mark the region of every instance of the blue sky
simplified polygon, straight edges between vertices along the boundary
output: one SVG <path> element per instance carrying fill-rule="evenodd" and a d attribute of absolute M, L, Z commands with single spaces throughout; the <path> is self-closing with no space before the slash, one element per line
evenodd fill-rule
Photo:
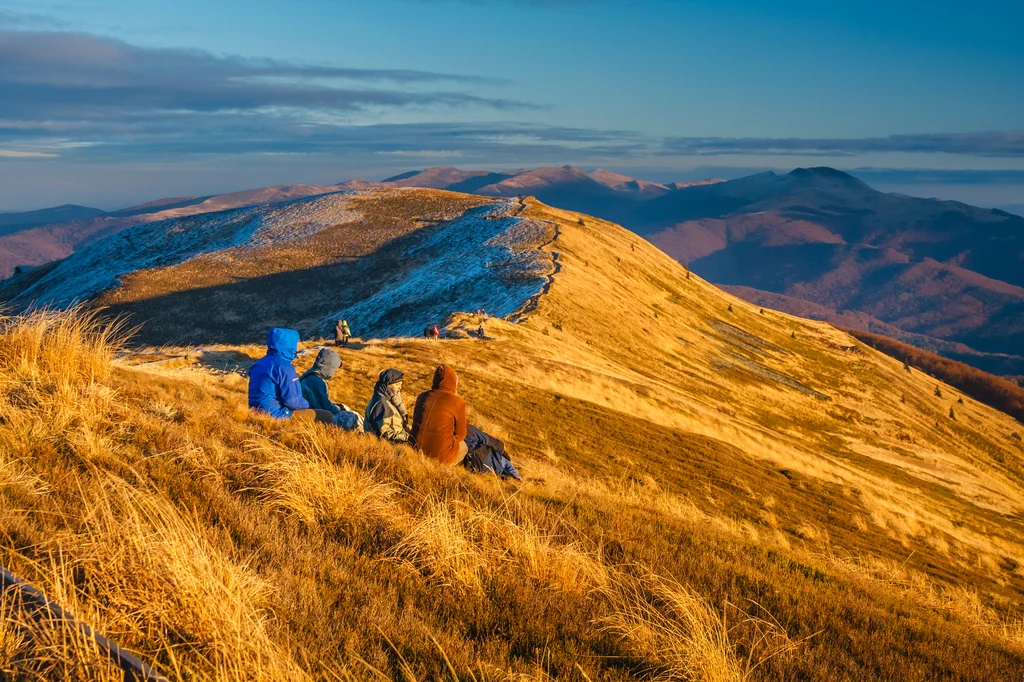
<path fill-rule="evenodd" d="M 954 198 L 997 207 L 1024 204 L 1024 2 L 854 2 L 850 3 L 671 0 L 340 0 L 242 1 L 0 0 L 0 210 L 18 210 L 69 202 L 112 208 L 164 196 L 206 194 L 277 183 L 334 182 L 360 176 L 372 179 L 433 164 L 497 169 L 570 164 L 607 168 L 658 180 L 740 175 L 763 169 L 825 164 L 853 171 L 882 189 Z"/>

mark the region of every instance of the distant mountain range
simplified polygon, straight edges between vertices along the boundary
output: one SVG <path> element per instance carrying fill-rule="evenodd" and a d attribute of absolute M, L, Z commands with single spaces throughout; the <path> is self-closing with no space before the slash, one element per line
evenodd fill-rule
<path fill-rule="evenodd" d="M 600 169 L 589 172 L 570 166 L 504 172 L 466 171 L 451 167 L 437 167 L 401 174 L 377 183 L 358 180 L 340 184 L 341 187 L 396 186 L 429 188 L 499 197 L 531 195 L 553 206 L 597 215 L 602 211 L 616 210 L 641 202 L 665 196 L 687 187 L 724 182 L 716 178 L 687 183 L 663 184 L 642 180 Z"/>
<path fill-rule="evenodd" d="M 963 344 L 983 353 L 1021 355 L 1024 350 L 1024 218 L 1000 211 L 977 208 L 956 202 L 881 193 L 844 172 L 821 168 L 799 169 L 784 175 L 768 173 L 710 186 L 689 188 L 638 206 L 617 219 L 714 283 L 750 288 L 739 293 L 752 302 L 806 312 L 776 295 L 810 301 L 837 313 L 858 311 L 905 332 Z"/>
<path fill-rule="evenodd" d="M 92 218 L 106 213 L 99 209 L 69 204 L 38 210 L 23 212 L 0 213 L 0 235 L 19 231 L 36 226 Z"/>
<path fill-rule="evenodd" d="M 565 166 L 503 172 L 438 167 L 404 173 L 379 182 L 358 179 L 331 185 L 288 185 L 214 196 L 162 199 L 113 213 L 76 215 L 70 222 L 5 224 L 0 214 L 0 275 L 10 275 L 15 265 L 36 265 L 68 256 L 77 249 L 132 225 L 331 192 L 386 187 L 421 187 L 497 197 L 533 195 L 545 203 L 622 224 L 706 278 L 759 305 L 890 336 L 998 374 L 1024 374 L 1024 217 L 956 202 L 881 193 L 847 173 L 828 168 L 797 169 L 787 174 L 764 173 L 730 181 L 709 179 L 693 183 L 655 183 L 603 170 L 588 171 Z M 37 212 L 31 221 L 71 210 L 96 211 L 82 207 L 61 207 Z"/>

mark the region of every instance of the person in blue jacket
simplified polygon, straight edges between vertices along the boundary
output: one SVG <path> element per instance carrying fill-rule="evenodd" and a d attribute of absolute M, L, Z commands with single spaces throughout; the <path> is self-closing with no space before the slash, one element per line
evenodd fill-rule
<path fill-rule="evenodd" d="M 277 419 L 293 418 L 308 421 L 313 420 L 334 424 L 334 418 L 330 411 L 313 409 L 303 397 L 298 376 L 292 364 L 297 352 L 299 333 L 292 329 L 274 328 L 269 331 L 267 344 L 268 350 L 266 356 L 255 363 L 249 371 L 248 403 L 250 408 L 266 413 Z"/>

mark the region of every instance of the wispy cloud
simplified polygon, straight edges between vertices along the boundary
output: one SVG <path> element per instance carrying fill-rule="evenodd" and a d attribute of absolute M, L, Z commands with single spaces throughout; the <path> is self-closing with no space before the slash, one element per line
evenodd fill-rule
<path fill-rule="evenodd" d="M 335 116 L 376 109 L 419 108 L 486 108 L 500 110 L 531 108 L 529 104 L 508 99 L 479 96 L 467 88 L 498 84 L 492 78 L 411 70 L 360 69 L 221 56 L 197 50 L 143 48 L 109 38 L 80 33 L 0 30 L 0 133 L 18 137 L 116 131 L 163 126 L 171 130 L 180 123 L 187 129 L 196 116 L 223 113 L 275 121 L 284 129 L 298 125 L 318 112 Z"/>
<path fill-rule="evenodd" d="M 52 15 L 33 12 L 17 12 L 6 9 L 0 8 L 0 27 L 18 27 L 25 28 L 27 27 L 66 28 L 68 23 Z"/>
<path fill-rule="evenodd" d="M 354 158 L 381 155 L 449 156 L 456 153 L 479 163 L 516 163 L 520 161 L 558 161 L 569 158 L 579 161 L 598 158 L 635 156 L 646 149 L 645 139 L 633 133 L 614 130 L 608 131 L 512 122 L 434 122 L 364 125 L 312 124 L 298 117 L 278 116 L 271 119 L 257 115 L 220 113 L 212 114 L 197 113 L 189 116 L 176 116 L 171 120 L 161 117 L 123 122 L 122 138 L 106 124 L 88 123 L 91 134 L 108 138 L 104 144 L 76 150 L 94 160 L 117 158 L 172 158 L 190 155 L 293 154 L 329 155 L 341 158 Z"/>
<path fill-rule="evenodd" d="M 56 153 L 5 149 L 0 149 L 0 158 L 54 158 L 58 156 Z"/>
<path fill-rule="evenodd" d="M 994 131 L 977 133 L 908 134 L 871 138 L 739 138 L 713 137 L 674 137 L 665 140 L 660 153 L 667 155 L 747 155 L 854 156 L 867 153 L 940 153 L 986 157 L 1024 157 L 1024 131 Z"/>

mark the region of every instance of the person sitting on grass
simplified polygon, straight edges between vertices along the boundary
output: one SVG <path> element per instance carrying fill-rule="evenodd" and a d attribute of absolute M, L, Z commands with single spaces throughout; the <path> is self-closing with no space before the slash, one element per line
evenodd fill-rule
<path fill-rule="evenodd" d="M 425 455 L 447 465 L 462 465 L 471 471 L 482 473 L 492 472 L 503 478 L 511 477 L 521 480 L 518 472 L 507 457 L 503 443 L 474 426 L 467 423 L 467 407 L 464 399 L 457 395 L 458 377 L 454 369 L 446 365 L 440 365 L 435 371 L 431 390 L 420 394 L 415 403 L 411 440 Z"/>
<path fill-rule="evenodd" d="M 394 443 L 404 443 L 409 440 L 408 425 L 409 419 L 401 391 L 404 377 L 403 373 L 396 369 L 386 369 L 380 373 L 365 413 L 364 426 L 366 431 Z"/>
<path fill-rule="evenodd" d="M 454 369 L 446 365 L 440 365 L 435 371 L 432 383 L 432 389 L 419 395 L 415 403 L 411 436 L 413 443 L 427 456 L 449 466 L 460 463 L 469 450 L 464 440 L 467 433 L 467 407 L 464 399 L 457 395 L 458 377 Z"/>
<path fill-rule="evenodd" d="M 313 409 L 329 411 L 332 415 L 334 424 L 346 430 L 362 431 L 362 420 L 359 414 L 343 404 L 337 404 L 330 400 L 327 383 L 342 366 L 342 361 L 337 352 L 329 348 L 322 348 L 319 352 L 313 366 L 299 378 L 302 395 Z"/>
<path fill-rule="evenodd" d="M 292 363 L 298 352 L 299 332 L 290 329 L 274 328 L 268 333 L 267 354 L 249 369 L 248 403 L 250 408 L 278 419 L 290 419 L 334 423 L 333 415 L 330 411 L 313 409 L 303 397 L 298 377 Z"/>

